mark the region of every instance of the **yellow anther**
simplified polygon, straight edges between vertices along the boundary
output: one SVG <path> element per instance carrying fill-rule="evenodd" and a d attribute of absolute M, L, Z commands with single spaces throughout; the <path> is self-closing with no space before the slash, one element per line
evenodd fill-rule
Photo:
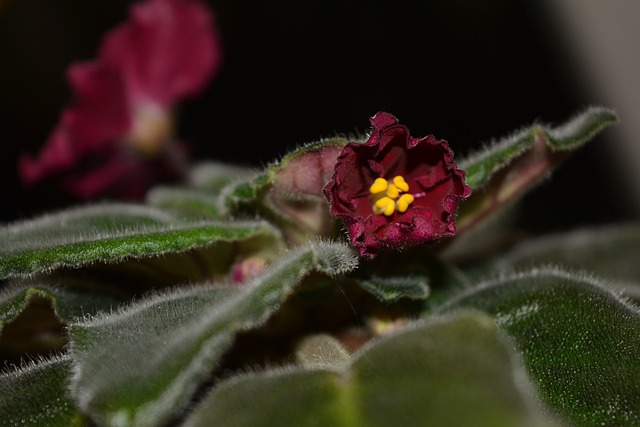
<path fill-rule="evenodd" d="M 398 187 L 397 187 L 393 184 L 388 184 L 386 195 L 390 198 L 395 199 L 399 196 L 399 192 Z"/>
<path fill-rule="evenodd" d="M 406 182 L 402 176 L 397 176 L 393 178 L 393 182 L 396 187 L 403 192 L 407 192 L 409 190 L 409 186 Z"/>
<path fill-rule="evenodd" d="M 391 203 L 387 204 L 387 205 L 384 210 L 384 212 L 383 212 L 385 216 L 389 216 L 393 214 L 395 210 L 395 202 L 392 201 Z"/>
<path fill-rule="evenodd" d="M 392 215 L 395 210 L 396 204 L 395 200 L 388 197 L 382 197 L 375 202 L 374 207 L 374 213 L 378 214 L 382 213 L 387 216 Z"/>
<path fill-rule="evenodd" d="M 392 183 L 383 178 L 377 178 L 370 187 L 371 199 L 373 203 L 372 209 L 375 214 L 383 214 L 390 217 L 396 210 L 403 213 L 407 210 L 409 205 L 414 201 L 414 196 L 410 194 L 401 194 L 409 191 L 409 186 L 402 176 L 395 176 Z"/>
<path fill-rule="evenodd" d="M 414 200 L 414 196 L 410 194 L 404 194 L 397 200 L 396 204 L 397 210 L 402 213 L 403 213 L 407 210 L 409 206 Z"/>
<path fill-rule="evenodd" d="M 371 186 L 370 189 L 370 193 L 373 194 L 379 193 L 384 191 L 387 190 L 388 185 L 387 181 L 383 178 L 377 178 Z"/>
<path fill-rule="evenodd" d="M 387 205 L 389 203 L 394 203 L 396 202 L 388 197 L 383 197 L 375 201 L 375 206 L 377 206 L 379 208 L 384 209 Z"/>

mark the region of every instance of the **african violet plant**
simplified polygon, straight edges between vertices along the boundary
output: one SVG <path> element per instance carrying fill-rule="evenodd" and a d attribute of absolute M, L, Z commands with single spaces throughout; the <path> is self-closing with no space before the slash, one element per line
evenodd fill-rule
<path fill-rule="evenodd" d="M 417 138 L 389 112 L 372 113 L 369 133 L 361 138 L 334 137 L 302 145 L 261 169 L 210 161 L 191 164 L 173 132 L 178 101 L 203 89 L 220 63 L 220 48 L 210 11 L 196 0 L 148 0 L 132 7 L 130 20 L 106 36 L 96 60 L 71 66 L 69 76 L 76 95 L 40 155 L 21 162 L 25 184 L 48 182 L 85 200 L 62 210 L 4 225 L 0 230 L 0 354 L 6 364 L 0 376 L 0 424 L 8 426 L 492 426 L 640 425 L 640 324 L 637 253 L 640 225 L 620 224 L 494 246 L 493 236 L 509 233 L 500 215 L 576 150 L 618 119 L 611 109 L 590 107 L 558 127 L 534 125 L 458 161 L 448 143 L 431 135 Z"/>

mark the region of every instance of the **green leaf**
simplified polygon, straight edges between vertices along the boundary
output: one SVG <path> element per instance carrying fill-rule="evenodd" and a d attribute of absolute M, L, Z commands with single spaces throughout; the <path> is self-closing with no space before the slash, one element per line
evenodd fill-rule
<path fill-rule="evenodd" d="M 430 252 L 431 248 L 417 247 L 404 250 L 400 257 L 397 253 L 389 252 L 382 253 L 373 260 L 363 260 L 359 269 L 353 275 L 363 289 L 376 296 L 378 300 L 388 303 L 392 303 L 403 299 L 405 303 L 412 301 L 430 306 L 438 305 L 450 297 L 451 293 L 471 285 L 465 274 L 454 264 L 440 258 L 439 253 Z M 400 272 L 407 272 L 403 277 Z"/>
<path fill-rule="evenodd" d="M 85 425 L 82 416 L 72 403 L 67 391 L 67 385 L 70 369 L 70 361 L 68 356 L 59 356 L 48 359 L 29 363 L 19 368 L 7 370 L 0 374 L 0 422 L 3 426 L 12 427 L 26 426 L 39 427 L 68 427 Z"/>
<path fill-rule="evenodd" d="M 175 187 L 159 186 L 151 189 L 147 194 L 146 199 L 146 203 L 159 208 L 172 209 L 182 214 L 205 218 L 218 218 L 222 216 L 218 197 L 204 192 L 187 187 Z"/>
<path fill-rule="evenodd" d="M 551 234 L 528 240 L 516 246 L 491 264 L 493 270 L 518 270 L 552 264 L 579 271 L 586 271 L 606 279 L 611 285 L 630 293 L 636 297 L 640 294 L 640 264 L 638 260 L 640 256 L 640 223 L 627 223 L 623 224 L 612 224 L 573 230 L 569 232 Z"/>
<path fill-rule="evenodd" d="M 62 350 L 67 341 L 63 328 L 64 323 L 76 318 L 103 310 L 107 310 L 118 303 L 118 299 L 97 293 L 91 293 L 73 288 L 55 287 L 25 283 L 16 283 L 4 287 L 0 292 L 0 360 L 16 362 L 27 356 L 43 355 Z"/>
<path fill-rule="evenodd" d="M 547 403 L 578 426 L 599 426 L 603 425 L 632 426 L 640 425 L 640 358 L 640 314 L 638 309 L 620 298 L 596 280 L 585 276 L 578 276 L 556 269 L 541 269 L 489 281 L 455 298 L 440 308 L 439 312 L 449 312 L 462 309 L 479 309 L 492 315 L 496 323 L 512 337 L 530 377 Z"/>
<path fill-rule="evenodd" d="M 205 161 L 195 165 L 191 168 L 187 182 L 185 186 L 158 186 L 151 189 L 147 194 L 146 203 L 157 207 L 174 210 L 192 216 L 208 218 L 221 218 L 228 213 L 223 201 L 225 194 L 220 195 L 227 188 L 233 188 L 240 183 L 250 182 L 258 175 L 258 171 L 244 166 L 212 161 Z"/>
<path fill-rule="evenodd" d="M 348 363 L 339 360 L 336 366 L 312 369 L 290 367 L 238 376 L 218 385 L 205 400 L 198 405 L 187 420 L 185 427 L 218 426 L 232 427 L 293 426 L 368 426 L 492 426 L 558 425 L 546 423 L 536 413 L 537 407 L 521 368 L 489 317 L 476 313 L 429 319 L 374 341 L 353 355 Z"/>
<path fill-rule="evenodd" d="M 69 328 L 71 339 L 70 347 L 75 363 L 72 390 L 79 407 L 101 425 L 116 426 L 154 426 L 168 422 L 186 406 L 198 388 L 207 378 L 233 343 L 236 334 L 262 325 L 279 307 L 295 286 L 312 270 L 332 275 L 348 272 L 356 266 L 357 258 L 348 246 L 336 244 L 318 243 L 293 251 L 248 283 L 235 287 L 199 286 L 182 289 L 148 298 L 116 312 L 73 324 Z"/>
<path fill-rule="evenodd" d="M 4 242 L 0 250 L 0 278 L 27 275 L 36 272 L 48 272 L 61 267 L 80 267 L 96 262 L 108 263 L 130 259 L 156 258 L 160 255 L 187 251 L 221 242 L 236 242 L 259 235 L 276 237 L 279 233 L 266 223 L 237 221 L 232 223 L 212 221 L 180 219 L 166 211 L 141 205 L 129 204 L 103 204 L 75 208 L 8 225 L 0 229 L 0 241 Z"/>
<path fill-rule="evenodd" d="M 188 185 L 196 189 L 201 190 L 213 196 L 218 194 L 227 186 L 237 181 L 243 181 L 251 178 L 257 175 L 257 171 L 252 168 L 240 165 L 235 165 L 227 163 L 214 161 L 203 161 L 194 165 L 189 172 Z"/>
<path fill-rule="evenodd" d="M 596 136 L 602 130 L 618 121 L 616 113 L 612 110 L 600 107 L 590 107 L 577 115 L 564 124 L 556 127 L 535 125 L 493 144 L 488 148 L 459 162 L 459 167 L 467 171 L 466 182 L 473 190 L 473 194 L 460 208 L 457 229 L 459 234 L 473 227 L 479 222 L 512 202 L 536 185 L 574 151 Z"/>
<path fill-rule="evenodd" d="M 29 304 L 34 299 L 42 299 L 47 301 L 51 306 L 57 318 L 64 323 L 86 315 L 96 314 L 101 311 L 107 311 L 118 304 L 120 300 L 110 296 L 71 287 L 39 285 L 32 282 L 18 282 L 5 286 L 0 292 L 0 332 L 2 329 L 2 325 L 15 319 Z"/>
<path fill-rule="evenodd" d="M 360 285 L 366 290 L 375 296 L 381 301 L 386 302 L 394 302 L 400 299 L 405 298 L 417 300 L 424 300 L 429 296 L 430 290 L 427 276 L 395 276 L 391 277 L 387 276 L 374 275 L 368 279 L 361 280 Z"/>

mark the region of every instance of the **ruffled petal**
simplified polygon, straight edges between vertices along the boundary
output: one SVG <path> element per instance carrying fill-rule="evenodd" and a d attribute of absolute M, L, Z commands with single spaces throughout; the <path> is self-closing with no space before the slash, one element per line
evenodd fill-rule
<path fill-rule="evenodd" d="M 453 159 L 453 154 L 446 141 L 430 136 L 420 139 L 412 138 L 408 130 L 391 114 L 381 112 L 370 118 L 373 129 L 367 141 L 363 143 L 349 143 L 338 157 L 331 180 L 323 189 L 330 205 L 332 215 L 342 219 L 348 227 L 351 244 L 359 250 L 360 255 L 366 258 L 374 258 L 380 251 L 395 250 L 413 246 L 433 244 L 444 236 L 455 234 L 455 218 L 458 203 L 470 195 L 471 190 L 465 183 L 465 171 L 458 169 Z M 371 186 L 376 179 L 389 180 L 399 179 L 407 184 L 399 191 L 386 192 L 386 210 L 374 209 L 374 200 L 380 202 L 380 195 L 371 193 Z M 405 191 L 410 195 L 411 201 L 396 209 L 391 203 L 399 201 Z"/>

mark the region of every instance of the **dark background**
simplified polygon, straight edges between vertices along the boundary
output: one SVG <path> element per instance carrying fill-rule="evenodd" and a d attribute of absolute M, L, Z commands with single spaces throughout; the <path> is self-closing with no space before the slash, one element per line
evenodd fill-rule
<path fill-rule="evenodd" d="M 554 124 L 564 121 L 588 104 L 602 104 L 568 57 L 567 47 L 544 2 L 516 0 L 468 1 L 290 0 L 253 1 L 209 0 L 209 4 L 216 17 L 224 51 L 223 68 L 201 96 L 183 104 L 177 133 L 194 144 L 194 160 L 213 159 L 256 166 L 266 165 L 297 145 L 331 135 L 368 132 L 369 117 L 382 109 L 395 115 L 417 136 L 432 134 L 449 141 L 458 158 L 482 145 L 535 122 Z M 21 188 L 16 169 L 20 152 L 36 152 L 46 139 L 71 95 L 63 71 L 71 61 L 92 59 L 103 34 L 126 18 L 129 1 L 43 0 L 8 0 L 0 11 L 0 140 L 4 148 L 1 221 L 6 222 L 28 217 L 48 208 L 47 198 Z M 568 160 L 550 180 L 527 195 L 523 202 L 521 225 L 535 232 L 562 229 L 629 218 L 635 215 L 622 196 L 624 184 L 607 158 L 605 147 L 610 136 L 606 131 Z"/>

